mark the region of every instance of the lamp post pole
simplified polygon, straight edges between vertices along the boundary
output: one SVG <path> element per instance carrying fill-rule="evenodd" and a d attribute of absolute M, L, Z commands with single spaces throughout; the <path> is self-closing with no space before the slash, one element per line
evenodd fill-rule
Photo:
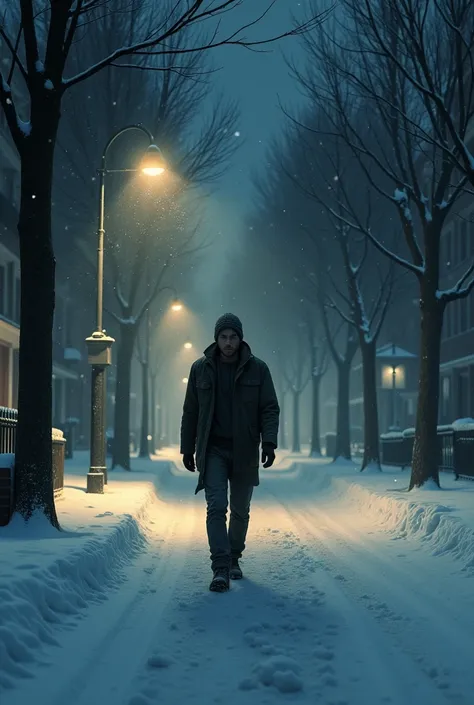
<path fill-rule="evenodd" d="M 91 382 L 91 427 L 90 450 L 90 465 L 87 477 L 87 493 L 103 493 L 107 479 L 106 452 L 106 405 L 107 401 L 106 386 L 106 368 L 111 365 L 111 346 L 116 341 L 103 330 L 104 245 L 105 231 L 105 177 L 107 173 L 120 172 L 133 172 L 137 169 L 127 169 L 107 170 L 106 165 L 108 150 L 118 137 L 129 130 L 137 130 L 143 132 L 148 138 L 151 146 L 153 142 L 153 136 L 147 129 L 139 125 L 130 125 L 119 130 L 108 140 L 103 152 L 99 172 L 99 207 L 97 257 L 97 287 L 96 330 L 86 340 L 88 351 L 88 360 L 92 367 Z"/>
<path fill-rule="evenodd" d="M 392 427 L 395 428 L 396 424 L 396 378 L 397 366 L 393 365 L 392 368 Z"/>

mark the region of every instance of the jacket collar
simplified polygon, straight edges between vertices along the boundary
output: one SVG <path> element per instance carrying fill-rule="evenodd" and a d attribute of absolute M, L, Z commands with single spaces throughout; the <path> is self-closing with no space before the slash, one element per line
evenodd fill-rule
<path fill-rule="evenodd" d="M 250 346 L 245 341 L 241 341 L 239 352 L 239 360 L 238 369 L 242 368 L 253 356 Z M 204 356 L 211 364 L 215 363 L 216 358 L 218 354 L 218 346 L 215 342 L 210 345 L 204 350 Z"/>

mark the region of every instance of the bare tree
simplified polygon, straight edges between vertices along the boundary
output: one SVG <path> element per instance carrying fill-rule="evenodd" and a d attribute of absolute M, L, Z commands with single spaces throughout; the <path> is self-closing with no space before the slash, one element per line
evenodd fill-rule
<path fill-rule="evenodd" d="M 311 360 L 305 338 L 306 337 L 303 330 L 306 326 L 306 322 L 303 320 L 298 322 L 298 327 L 292 337 L 294 342 L 293 353 L 286 358 L 286 364 L 283 371 L 289 389 L 292 395 L 293 406 L 292 411 L 292 452 L 297 453 L 301 452 L 300 398 L 311 377 Z"/>
<path fill-rule="evenodd" d="M 150 310 L 148 307 L 142 326 L 143 332 L 143 339 L 140 337 L 140 330 L 137 335 L 137 356 L 141 371 L 141 403 L 142 401 L 139 447 L 139 458 L 150 458 L 150 447 L 155 452 L 151 442 L 154 438 L 154 434 L 150 434 L 150 400 L 153 405 L 155 400 L 150 398 L 150 357 L 151 353 L 150 348 L 150 329 L 151 325 Z M 151 428 L 155 427 L 152 419 Z"/>
<path fill-rule="evenodd" d="M 353 361 L 358 348 L 358 339 L 354 328 L 351 324 L 347 324 L 342 327 L 334 324 L 329 315 L 328 304 L 323 291 L 317 286 L 316 296 L 325 332 L 325 340 L 337 372 L 337 405 L 336 428 L 336 446 L 333 460 L 340 458 L 351 460 L 350 400 L 350 380 Z M 342 344 L 340 339 L 342 336 Z"/>
<path fill-rule="evenodd" d="M 435 149 L 441 158 L 449 162 L 474 185 L 473 129 L 474 125 L 474 8 L 470 0 L 410 0 L 379 2 L 364 0 L 355 7 L 354 1 L 347 3 L 353 12 L 356 8 L 358 19 L 370 30 L 364 50 L 376 52 L 403 77 L 417 95 L 424 107 L 423 120 L 408 120 L 409 114 L 402 114 L 408 121 L 407 128 L 427 150 Z M 403 53 L 396 50 L 403 46 Z"/>
<path fill-rule="evenodd" d="M 19 224 L 21 271 L 21 340 L 19 370 L 19 415 L 15 464 L 15 490 L 14 509 L 27 521 L 35 511 L 43 512 L 55 527 L 59 527 L 53 495 L 51 421 L 52 411 L 52 330 L 53 326 L 55 261 L 51 233 L 51 211 L 54 156 L 63 99 L 66 92 L 110 66 L 136 71 L 139 76 L 150 60 L 171 55 L 176 57 L 175 70 L 179 71 L 181 58 L 187 53 L 225 45 L 256 46 L 259 41 L 244 38 L 243 31 L 254 25 L 258 19 L 224 36 L 215 22 L 222 14 L 241 4 L 240 0 L 223 0 L 207 3 L 202 0 L 170 2 L 166 22 L 158 15 L 151 32 L 144 31 L 133 43 L 118 44 L 110 51 L 106 46 L 100 60 L 90 64 L 83 54 L 83 66 L 73 74 L 68 71 L 68 60 L 72 47 L 86 31 L 94 34 L 100 45 L 97 21 L 103 14 L 111 11 L 109 3 L 98 0 L 64 0 L 42 5 L 32 0 L 14 0 L 6 5 L 0 26 L 1 51 L 7 51 L 11 60 L 7 69 L 2 66 L 0 74 L 0 104 L 21 160 L 21 198 Z M 173 40 L 189 25 L 200 29 L 207 22 L 214 32 L 203 46 L 173 48 Z M 311 28 L 321 18 L 317 17 L 281 35 L 296 35 Z M 126 12 L 141 0 L 125 0 L 116 4 L 114 12 Z"/>
<path fill-rule="evenodd" d="M 353 231 L 345 221 L 348 212 L 353 219 L 363 221 L 367 229 L 372 228 L 378 221 L 373 211 L 370 186 L 350 150 L 337 139 L 321 140 L 324 126 L 313 120 L 316 125 L 311 133 L 305 134 L 297 123 L 287 161 L 291 160 L 291 170 L 282 163 L 282 167 L 306 197 L 321 206 L 326 217 L 329 234 L 321 221 L 311 224 L 311 229 L 305 228 L 316 248 L 318 263 L 318 275 L 325 284 L 325 297 L 331 307 L 346 322 L 354 326 L 357 333 L 362 360 L 364 412 L 364 452 L 361 469 L 371 466 L 381 470 L 377 394 L 376 355 L 377 341 L 392 299 L 393 281 L 393 263 L 376 262 L 374 255 L 378 254 L 365 236 Z"/>
<path fill-rule="evenodd" d="M 310 457 L 321 457 L 320 431 L 320 392 L 321 382 L 328 369 L 327 345 L 317 334 L 317 329 L 311 316 L 307 314 L 306 321 L 306 328 L 308 336 L 308 340 L 310 359 L 312 390 L 311 423 L 311 434 Z"/>
<path fill-rule="evenodd" d="M 432 81 L 442 100 L 451 105 L 457 100 L 463 83 L 463 63 L 453 66 L 457 45 L 449 40 L 457 34 L 447 32 L 443 15 L 431 11 L 435 3 L 404 0 L 399 6 L 413 9 L 421 32 L 433 60 L 428 67 L 413 67 L 413 58 L 418 35 L 409 37 L 399 25 L 405 21 L 394 2 L 372 2 L 357 3 L 345 0 L 333 31 L 316 32 L 305 40 L 309 65 L 314 69 L 306 77 L 306 89 L 332 126 L 330 133 L 343 139 L 350 148 L 375 193 L 389 202 L 397 210 L 406 246 L 406 256 L 395 251 L 387 242 L 383 228 L 373 229 L 354 213 L 332 211 L 332 215 L 351 230 L 364 234 L 382 254 L 417 277 L 419 283 L 421 323 L 420 372 L 416 427 L 410 488 L 421 486 L 430 478 L 439 486 L 437 435 L 441 330 L 445 308 L 451 301 L 468 296 L 474 286 L 474 264 L 469 264 L 454 286 L 444 291 L 440 291 L 440 241 L 446 220 L 467 192 L 468 176 L 446 154 L 445 148 L 434 139 L 427 140 L 426 131 L 432 130 L 426 122 L 427 102 L 407 75 L 408 70 L 432 71 Z M 448 125 L 440 119 L 439 129 L 448 138 Z M 380 52 L 380 40 L 390 47 L 391 53 Z M 466 9 L 465 20 L 471 16 Z"/>
<path fill-rule="evenodd" d="M 278 350 L 277 359 L 277 369 L 276 384 L 280 409 L 279 440 L 279 448 L 287 448 L 287 436 L 286 431 L 287 417 L 286 396 L 289 390 L 289 386 L 284 373 L 284 357 L 281 350 Z"/>
<path fill-rule="evenodd" d="M 258 219 L 255 217 L 255 228 L 259 235 L 259 240 L 265 243 L 272 260 L 271 270 L 279 281 L 279 287 L 283 296 L 291 288 L 293 297 L 298 296 L 301 305 L 311 301 L 317 314 L 313 320 L 318 320 L 318 337 L 327 347 L 336 368 L 338 381 L 337 406 L 336 459 L 340 457 L 351 459 L 349 399 L 351 366 L 358 347 L 357 336 L 350 332 L 341 344 L 341 324 L 336 320 L 327 295 L 327 278 L 317 246 L 317 235 L 324 230 L 325 215 L 298 185 L 296 175 L 301 168 L 304 172 L 304 161 L 298 160 L 299 153 L 293 151 L 297 145 L 287 140 L 285 144 L 274 142 L 268 157 L 271 178 L 256 178 L 255 184 L 258 197 L 257 206 Z M 331 240 L 325 239 L 324 247 L 332 246 Z M 303 231 L 315 235 L 309 238 Z M 279 259 L 281 272 L 275 262 Z M 343 353 L 339 352 L 342 343 Z"/>

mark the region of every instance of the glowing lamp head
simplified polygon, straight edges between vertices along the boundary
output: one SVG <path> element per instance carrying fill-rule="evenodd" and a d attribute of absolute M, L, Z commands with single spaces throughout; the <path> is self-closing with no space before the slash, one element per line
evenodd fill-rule
<path fill-rule="evenodd" d="M 181 303 L 177 298 L 176 300 L 174 300 L 171 306 L 172 311 L 173 311 L 177 312 L 182 310 L 183 307 Z"/>
<path fill-rule="evenodd" d="M 182 380 L 183 383 L 186 384 L 188 383 L 188 378 L 186 377 L 185 376 Z"/>
<path fill-rule="evenodd" d="M 191 342 L 187 342 L 184 344 L 184 348 L 189 349 L 191 349 L 193 346 Z"/>
<path fill-rule="evenodd" d="M 140 169 L 142 173 L 148 176 L 157 176 L 163 174 L 166 169 L 166 164 L 160 149 L 155 144 L 150 144 L 145 153 L 140 165 Z"/>

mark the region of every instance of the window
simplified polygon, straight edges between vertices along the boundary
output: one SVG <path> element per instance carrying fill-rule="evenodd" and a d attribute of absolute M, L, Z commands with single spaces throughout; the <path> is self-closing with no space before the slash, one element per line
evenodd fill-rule
<path fill-rule="evenodd" d="M 462 263 L 466 261 L 467 255 L 467 224 L 466 220 L 462 220 L 459 225 L 460 249 L 460 262 Z"/>
<path fill-rule="evenodd" d="M 387 389 L 405 389 L 405 365 L 395 364 L 393 365 L 384 365 L 382 368 L 382 388 Z"/>
<path fill-rule="evenodd" d="M 6 316 L 9 320 L 13 320 L 14 312 L 14 301 L 15 279 L 15 267 L 14 262 L 10 262 L 7 264 L 6 279 Z"/>
<path fill-rule="evenodd" d="M 442 413 L 445 418 L 449 416 L 451 386 L 450 383 L 450 377 L 447 376 L 442 378 Z"/>
<path fill-rule="evenodd" d="M 470 329 L 474 329 L 474 295 L 471 291 L 471 293 L 468 298 L 469 317 L 469 327 Z"/>
<path fill-rule="evenodd" d="M 459 259 L 459 253 L 460 249 L 459 244 L 460 239 L 459 236 L 459 223 L 457 220 L 454 225 L 453 240 L 452 264 L 454 266 L 458 265 Z"/>
<path fill-rule="evenodd" d="M 444 262 L 445 266 L 449 267 L 452 263 L 452 234 L 450 229 L 444 235 Z"/>
<path fill-rule="evenodd" d="M 452 307 L 452 336 L 455 336 L 459 334 L 459 323 L 458 308 L 459 300 L 456 300 L 449 305 Z"/>
<path fill-rule="evenodd" d="M 16 323 L 20 323 L 21 301 L 21 287 L 20 278 L 18 277 L 16 278 L 15 295 L 15 315 L 14 320 Z"/>
<path fill-rule="evenodd" d="M 466 332 L 468 327 L 468 317 L 467 298 L 463 298 L 459 300 L 459 324 L 460 328 L 459 332 L 462 333 Z"/>
<path fill-rule="evenodd" d="M 5 267 L 0 265 L 0 315 L 5 315 Z"/>
<path fill-rule="evenodd" d="M 451 306 L 452 305 L 448 304 L 445 309 L 443 321 L 443 327 L 444 335 L 445 339 L 449 339 L 451 336 Z"/>
<path fill-rule="evenodd" d="M 450 393 L 450 378 L 446 376 L 446 377 L 443 378 L 442 391 L 443 400 L 445 401 L 449 399 Z"/>

